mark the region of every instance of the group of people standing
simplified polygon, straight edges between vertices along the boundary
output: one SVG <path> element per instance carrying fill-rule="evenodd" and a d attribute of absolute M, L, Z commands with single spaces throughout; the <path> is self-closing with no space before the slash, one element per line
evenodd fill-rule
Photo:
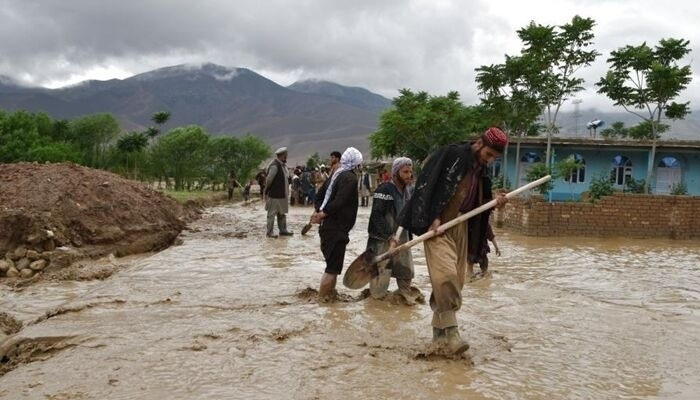
<path fill-rule="evenodd" d="M 442 225 L 492 200 L 491 181 L 485 172 L 487 164 L 499 156 L 507 146 L 508 138 L 499 128 L 489 128 L 481 137 L 472 142 L 447 145 L 436 150 L 424 161 L 418 179 L 414 182 L 412 160 L 401 156 L 393 161 L 390 175 L 374 191 L 368 231 L 367 249 L 376 254 L 381 254 L 410 239 L 411 235 L 420 235 L 432 230 L 437 234 L 423 243 L 432 289 L 429 302 L 432 310 L 433 343 L 446 354 L 459 355 L 470 347 L 460 336 L 456 313 L 461 308 L 462 300 L 461 292 L 466 279 L 473 274 L 473 266 L 478 263 L 483 270 L 487 267 L 488 240 L 495 240 L 489 222 L 490 213 L 487 211 L 448 229 L 442 229 Z M 331 169 L 330 175 L 315 194 L 314 207 L 311 223 L 319 224 L 321 247 L 326 266 L 320 282 L 319 298 L 334 297 L 338 276 L 342 273 L 346 246 L 349 242 L 349 233 L 355 224 L 359 203 L 368 207 L 372 187 L 371 176 L 362 167 L 363 156 L 357 149 L 350 147 L 341 155 L 337 166 Z M 285 214 L 288 210 L 288 172 L 285 165 L 287 154 L 286 148 L 280 148 L 268 168 L 266 184 L 267 235 L 273 237 L 274 219 L 277 218 L 280 235 L 293 235 L 287 230 Z M 414 275 L 414 264 L 409 250 L 378 265 L 376 275 L 370 281 L 370 295 L 376 299 L 387 296 L 391 276 L 395 278 L 398 286 L 396 293 L 410 303 L 422 300 L 421 293 L 410 286 Z M 508 200 L 502 195 L 496 195 L 497 203 L 501 206 Z"/>

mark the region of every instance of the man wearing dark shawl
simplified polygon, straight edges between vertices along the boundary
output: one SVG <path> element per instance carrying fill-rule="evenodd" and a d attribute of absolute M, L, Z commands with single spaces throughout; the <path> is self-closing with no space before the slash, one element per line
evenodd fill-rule
<path fill-rule="evenodd" d="M 437 232 L 436 236 L 424 242 L 425 255 L 432 287 L 430 302 L 433 313 L 433 343 L 446 354 L 459 355 L 470 347 L 459 335 L 456 313 L 461 307 L 462 302 L 461 291 L 463 287 L 466 273 L 465 268 L 471 271 L 472 267 L 469 255 L 479 254 L 481 250 L 474 248 L 482 245 L 488 226 L 488 214 L 484 213 L 445 231 L 439 230 L 439 226 L 483 204 L 490 195 L 490 181 L 483 179 L 483 173 L 487 164 L 499 156 L 507 146 L 508 140 L 506 134 L 498 128 L 490 128 L 475 142 L 448 145 L 436 150 L 425 161 L 410 201 L 403 209 L 400 218 L 400 225 L 415 235 L 419 235 L 431 230 Z M 497 199 L 500 207 L 508 200 L 500 194 Z"/>

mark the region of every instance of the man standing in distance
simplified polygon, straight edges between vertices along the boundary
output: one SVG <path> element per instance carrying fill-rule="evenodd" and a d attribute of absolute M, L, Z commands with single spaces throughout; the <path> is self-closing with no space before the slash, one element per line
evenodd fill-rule
<path fill-rule="evenodd" d="M 362 155 L 357 149 L 350 147 L 342 155 L 337 169 L 323 185 L 317 194 L 315 206 L 316 211 L 311 218 L 312 223 L 320 223 L 319 233 L 321 238 L 321 248 L 326 264 L 326 268 L 321 280 L 319 291 L 319 298 L 323 301 L 333 297 L 338 276 L 342 271 L 346 246 L 349 242 L 349 232 L 355 224 L 358 207 L 358 178 L 353 170 L 362 163 Z"/>
<path fill-rule="evenodd" d="M 506 134 L 496 127 L 488 129 L 476 142 L 455 144 L 444 146 L 430 155 L 425 162 L 408 205 L 404 207 L 399 224 L 414 234 L 419 235 L 431 230 L 436 232 L 436 236 L 424 242 L 425 255 L 432 288 L 430 303 L 433 314 L 433 343 L 446 354 L 459 355 L 469 348 L 468 343 L 461 339 L 458 328 L 456 313 L 461 307 L 462 301 L 461 292 L 465 279 L 465 267 L 471 270 L 472 266 L 468 265 L 468 257 L 470 233 L 468 223 L 459 224 L 445 231 L 438 230 L 439 226 L 483 204 L 484 200 L 484 190 L 482 176 L 485 166 L 503 152 L 508 142 Z M 505 204 L 508 198 L 500 194 L 497 199 L 499 207 Z"/>
<path fill-rule="evenodd" d="M 287 154 L 287 147 L 282 147 L 275 152 L 276 158 L 270 162 L 267 168 L 267 175 L 265 187 L 266 201 L 265 208 L 267 212 L 267 237 L 275 238 L 278 236 L 274 234 L 274 224 L 276 216 L 280 235 L 285 236 L 290 236 L 294 233 L 287 231 L 286 218 L 289 205 L 289 173 L 286 166 Z"/>
<path fill-rule="evenodd" d="M 341 153 L 337 151 L 333 151 L 330 155 L 329 162 L 330 160 L 330 167 L 329 176 L 332 176 L 335 171 L 340 167 Z"/>

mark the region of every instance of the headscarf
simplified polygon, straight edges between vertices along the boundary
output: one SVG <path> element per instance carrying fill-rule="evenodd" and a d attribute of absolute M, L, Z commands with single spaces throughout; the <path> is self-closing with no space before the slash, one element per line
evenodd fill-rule
<path fill-rule="evenodd" d="M 503 152 L 508 143 L 508 138 L 506 134 L 500 129 L 496 127 L 491 127 L 482 135 L 482 139 L 485 145 L 494 149 L 500 152 Z"/>
<path fill-rule="evenodd" d="M 362 163 L 363 159 L 360 151 L 353 147 L 348 147 L 342 155 L 340 161 L 340 167 L 334 172 L 325 194 L 324 200 L 319 210 L 322 211 L 329 201 L 333 191 L 337 177 L 343 172 L 353 170 Z"/>
<path fill-rule="evenodd" d="M 410 158 L 404 157 L 398 157 L 393 161 L 392 168 L 392 177 L 397 175 L 401 169 L 405 166 L 412 166 L 412 161 Z"/>

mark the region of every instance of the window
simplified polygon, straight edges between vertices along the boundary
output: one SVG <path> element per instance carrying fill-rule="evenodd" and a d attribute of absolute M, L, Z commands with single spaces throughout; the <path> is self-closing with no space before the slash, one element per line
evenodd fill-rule
<path fill-rule="evenodd" d="M 624 186 L 627 181 L 632 177 L 632 162 L 626 156 L 618 155 L 613 158 L 612 162 L 611 175 L 611 182 L 615 185 L 620 186 Z"/>
<path fill-rule="evenodd" d="M 528 163 L 534 163 L 541 162 L 541 158 L 535 153 L 531 152 L 526 152 L 521 158 L 521 162 Z"/>
<path fill-rule="evenodd" d="M 574 183 L 583 183 L 585 180 L 585 159 L 579 154 L 575 153 L 571 155 L 581 166 L 578 170 L 573 171 L 571 175 L 567 181 Z"/>
<path fill-rule="evenodd" d="M 678 159 L 674 158 L 676 157 L 666 156 L 668 157 L 663 157 L 659 162 L 658 167 L 665 168 L 681 168 L 681 165 Z"/>
<path fill-rule="evenodd" d="M 495 159 L 490 165 L 489 169 L 490 175 L 494 179 L 499 177 L 501 173 L 502 165 L 502 158 L 498 157 L 500 158 Z"/>

